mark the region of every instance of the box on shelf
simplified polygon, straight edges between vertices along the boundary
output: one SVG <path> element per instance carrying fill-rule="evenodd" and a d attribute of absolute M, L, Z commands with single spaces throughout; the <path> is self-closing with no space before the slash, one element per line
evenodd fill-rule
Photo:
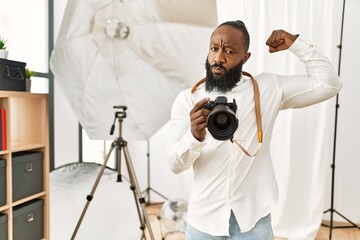
<path fill-rule="evenodd" d="M 6 191 L 6 161 L 4 159 L 0 159 L 0 207 L 4 205 L 6 205 L 6 196 L 7 198 Z"/>
<path fill-rule="evenodd" d="M 22 62 L 14 61 L 0 58 L 0 90 L 17 91 L 26 91 L 26 78 L 25 71 L 26 63 Z"/>
<path fill-rule="evenodd" d="M 44 203 L 42 199 L 36 199 L 17 206 L 13 210 L 13 240 L 38 240 L 43 238 L 44 233 L 43 229 L 44 221 L 44 212 L 43 207 Z"/>
<path fill-rule="evenodd" d="M 34 194 L 38 193 L 43 191 L 43 152 L 36 152 L 26 151 L 12 154 L 12 192 L 13 202 Z"/>
<path fill-rule="evenodd" d="M 0 240 L 8 240 L 8 216 L 4 214 L 1 214 L 0 212 Z"/>

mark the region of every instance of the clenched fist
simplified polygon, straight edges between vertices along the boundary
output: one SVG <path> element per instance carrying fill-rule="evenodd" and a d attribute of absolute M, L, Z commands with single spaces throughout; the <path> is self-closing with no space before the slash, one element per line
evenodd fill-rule
<path fill-rule="evenodd" d="M 267 44 L 269 47 L 269 52 L 272 53 L 288 49 L 291 46 L 298 36 L 299 35 L 294 35 L 287 32 L 283 30 L 274 30 L 266 42 L 266 46 Z"/>

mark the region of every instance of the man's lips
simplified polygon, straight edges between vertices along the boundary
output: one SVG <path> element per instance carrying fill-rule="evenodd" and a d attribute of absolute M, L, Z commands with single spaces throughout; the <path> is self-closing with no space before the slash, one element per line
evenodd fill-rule
<path fill-rule="evenodd" d="M 225 73 L 225 69 L 223 67 L 219 66 L 213 66 L 212 69 L 213 74 L 224 74 Z"/>

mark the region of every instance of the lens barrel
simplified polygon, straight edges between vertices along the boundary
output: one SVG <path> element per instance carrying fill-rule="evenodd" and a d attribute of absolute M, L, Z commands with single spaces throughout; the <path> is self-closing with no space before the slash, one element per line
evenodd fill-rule
<path fill-rule="evenodd" d="M 224 104 L 219 104 L 218 106 L 217 104 L 209 114 L 207 123 L 207 127 L 209 131 L 214 138 L 218 140 L 227 140 L 232 138 L 238 126 L 238 120 L 234 112 L 228 105 Z"/>

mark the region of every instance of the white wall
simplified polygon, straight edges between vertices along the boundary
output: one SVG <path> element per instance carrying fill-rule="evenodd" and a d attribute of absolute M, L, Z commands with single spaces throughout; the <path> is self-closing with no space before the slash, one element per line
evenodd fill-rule
<path fill-rule="evenodd" d="M 78 140 L 78 122 L 73 111 L 72 110 L 59 86 L 55 79 L 54 86 L 54 152 L 54 156 L 55 160 L 54 167 L 56 168 L 63 165 L 74 162 L 77 162 L 79 154 L 78 151 L 79 147 Z M 62 18 L 65 8 L 67 1 L 65 0 L 54 0 L 54 39 L 56 40 L 61 24 Z"/>

